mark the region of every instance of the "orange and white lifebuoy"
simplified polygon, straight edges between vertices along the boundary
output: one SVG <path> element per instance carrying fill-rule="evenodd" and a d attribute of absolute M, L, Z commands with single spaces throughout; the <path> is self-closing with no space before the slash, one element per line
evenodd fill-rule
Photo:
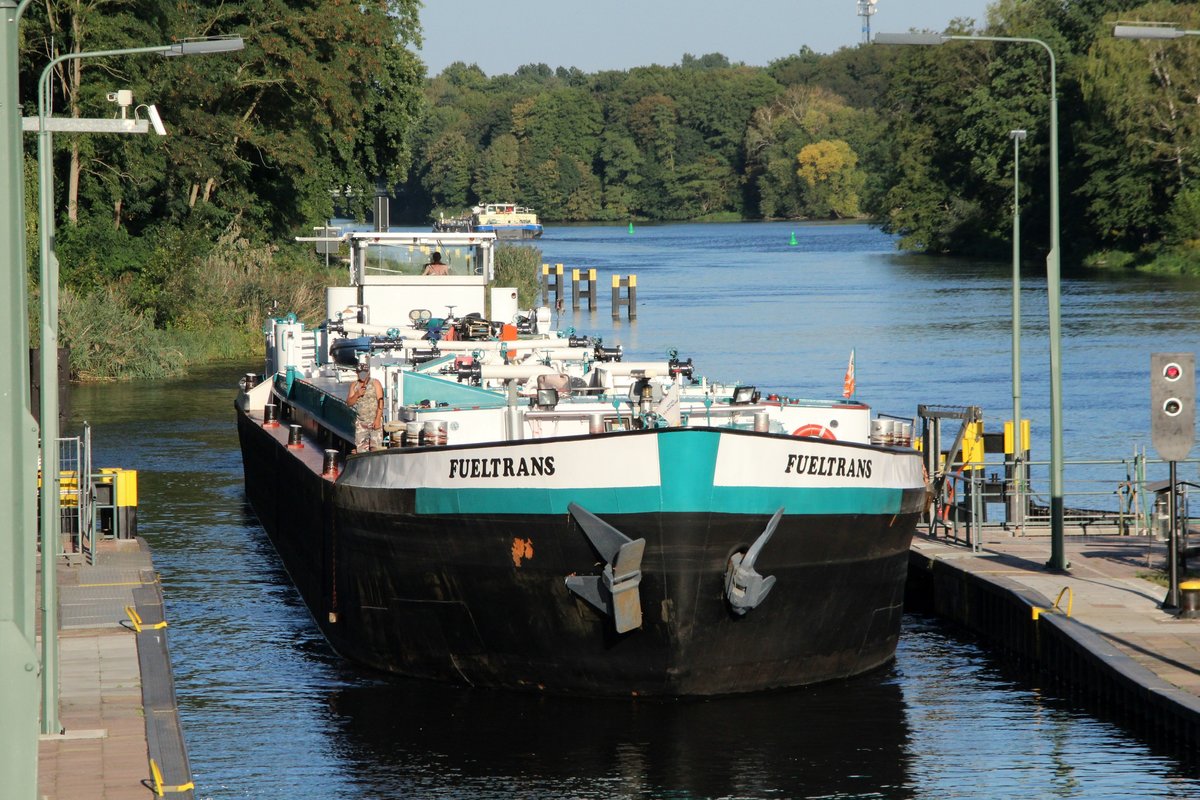
<path fill-rule="evenodd" d="M 803 425 L 792 432 L 793 436 L 809 437 L 830 440 L 836 440 L 836 435 L 828 428 L 819 424 L 811 423 Z"/>

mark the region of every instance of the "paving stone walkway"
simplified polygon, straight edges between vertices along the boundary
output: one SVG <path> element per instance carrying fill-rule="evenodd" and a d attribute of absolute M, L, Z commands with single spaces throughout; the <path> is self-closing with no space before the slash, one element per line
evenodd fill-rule
<path fill-rule="evenodd" d="M 148 549 L 141 540 L 103 541 L 98 549 L 95 565 L 59 566 L 59 718 L 63 734 L 41 736 L 38 753 L 38 797 L 47 800 L 142 800 L 154 796 L 147 744 L 147 733 L 137 641 L 124 608 L 135 605 L 133 591 L 154 586 L 155 578 Z M 168 795 L 191 797 L 191 792 Z"/>

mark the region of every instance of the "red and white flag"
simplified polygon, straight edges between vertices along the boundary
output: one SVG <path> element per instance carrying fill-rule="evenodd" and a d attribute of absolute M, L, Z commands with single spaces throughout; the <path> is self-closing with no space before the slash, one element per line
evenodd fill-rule
<path fill-rule="evenodd" d="M 855 366 L 855 351 L 852 349 L 844 379 L 843 386 L 843 398 L 851 398 L 855 393 L 856 389 Z"/>

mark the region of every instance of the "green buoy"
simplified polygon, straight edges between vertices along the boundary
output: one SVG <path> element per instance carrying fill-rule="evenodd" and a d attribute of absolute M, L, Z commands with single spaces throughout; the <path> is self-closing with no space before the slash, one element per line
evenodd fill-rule
<path fill-rule="evenodd" d="M 791 234 L 790 242 L 788 243 L 792 246 L 796 246 L 797 244 L 797 240 L 794 231 Z"/>
<path fill-rule="evenodd" d="M 632 222 L 632 220 L 629 224 L 628 229 L 628 233 L 632 235 L 634 232 L 634 226 Z"/>

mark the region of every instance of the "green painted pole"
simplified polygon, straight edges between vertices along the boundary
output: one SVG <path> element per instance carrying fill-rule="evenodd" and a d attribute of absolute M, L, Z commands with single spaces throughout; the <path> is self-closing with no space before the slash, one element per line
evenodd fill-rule
<path fill-rule="evenodd" d="M 1014 187 L 1012 240 L 1012 392 L 1014 436 L 1013 442 L 1014 470 L 1019 457 L 1020 447 L 1020 424 L 1021 416 L 1020 399 L 1021 395 L 1020 380 L 1020 337 L 1021 333 L 1020 316 L 1020 290 L 1021 286 L 1020 267 L 1020 219 L 1019 196 L 1019 158 L 1020 142 L 1024 132 L 1012 131 L 1014 147 Z"/>
<path fill-rule="evenodd" d="M 0 415 L 5 435 L 0 471 L 5 477 L 0 486 L 0 634 L 0 771 L 5 795 L 22 800 L 37 798 L 38 682 L 35 616 L 36 596 L 36 509 L 37 431 L 31 411 L 25 250 L 24 167 L 18 85 L 18 21 L 31 0 L 0 0 L 0 223 L 0 270 L 4 287 L 0 295 L 6 313 L 0 314 L 0 346 L 4 375 L 0 383 Z"/>
<path fill-rule="evenodd" d="M 61 541 L 60 496 L 58 364 L 58 264 L 53 252 L 54 216 L 52 141 L 48 126 L 48 75 L 57 58 L 46 68 L 38 85 L 39 101 L 38 165 L 39 169 L 40 309 L 40 406 L 42 473 L 40 504 L 42 555 L 41 582 L 42 655 L 41 690 L 41 734 L 57 734 L 62 732 L 58 714 L 58 661 L 57 566 Z M 78 476 L 82 488 L 84 476 Z"/>
<path fill-rule="evenodd" d="M 1063 437 L 1061 331 L 1061 295 L 1059 181 L 1058 109 L 1056 86 L 1056 62 L 1050 47 L 1043 42 L 1037 41 L 1047 52 L 1050 59 L 1050 95 L 1051 251 L 1047 258 L 1047 287 L 1049 308 L 1051 437 L 1051 558 L 1046 567 L 1064 572 L 1070 566 L 1065 557 L 1064 536 Z"/>
<path fill-rule="evenodd" d="M 1019 159 L 1020 143 L 1027 134 L 1022 129 L 1009 132 L 1014 144 L 1014 183 L 1012 253 L 1012 394 L 1013 416 L 1013 490 L 1020 508 L 1024 508 L 1024 497 L 1022 475 L 1021 375 L 1021 343 L 1021 299 L 1020 250 Z M 1024 511 L 1014 515 L 1024 527 Z"/>
<path fill-rule="evenodd" d="M 1051 556 L 1045 567 L 1058 572 L 1069 569 L 1064 547 L 1063 436 L 1061 342 L 1061 295 L 1058 116 L 1056 64 L 1054 53 L 1047 43 L 1036 38 L 929 34 L 890 35 L 891 43 L 939 44 L 952 40 L 1004 42 L 1034 44 L 1043 48 L 1049 57 L 1050 133 L 1050 250 L 1046 258 L 1049 329 L 1050 419 L 1051 437 L 1050 468 Z"/>
<path fill-rule="evenodd" d="M 1063 460 L 1063 427 L 1061 373 L 1061 297 L 1058 116 L 1056 62 L 1052 49 L 1042 40 L 1023 37 L 956 36 L 943 36 L 946 40 L 970 40 L 1035 44 L 1043 48 L 1049 57 L 1050 133 L 1050 250 L 1046 258 L 1049 331 L 1050 409 L 1051 446 L 1050 453 L 1050 487 L 1051 555 L 1045 567 L 1057 571 L 1065 571 L 1070 566 L 1065 557 L 1064 536 Z"/>
<path fill-rule="evenodd" d="M 54 250 L 55 217 L 52 139 L 48 123 L 51 97 L 50 80 L 55 67 L 64 61 L 110 56 L 156 53 L 165 54 L 177 50 L 179 45 L 151 46 L 64 54 L 50 61 L 41 74 L 38 84 L 38 121 L 39 213 L 41 312 L 41 383 L 40 400 L 42 471 L 41 511 L 43 552 L 42 585 L 42 629 L 55 635 L 42 635 L 42 686 L 41 733 L 56 734 L 62 731 L 58 715 L 59 700 L 58 681 L 58 627 L 56 565 L 61 542 L 59 448 L 58 345 L 59 269 Z M 79 478 L 81 489 L 87 476 Z"/>

